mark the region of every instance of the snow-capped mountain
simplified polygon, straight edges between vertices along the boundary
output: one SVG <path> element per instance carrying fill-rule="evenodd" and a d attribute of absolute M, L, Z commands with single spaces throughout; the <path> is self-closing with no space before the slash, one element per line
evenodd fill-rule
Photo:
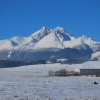
<path fill-rule="evenodd" d="M 50 31 L 50 33 L 39 41 L 35 46 L 34 49 L 44 49 L 48 48 L 46 49 L 50 48 L 54 49 L 53 48 L 59 49 L 63 49 L 66 48 L 64 44 L 65 41 L 69 41 L 74 39 L 74 37 L 66 33 L 66 31 L 62 28 L 58 27 L 57 26 L 54 30 Z"/>
<path fill-rule="evenodd" d="M 95 41 L 90 38 L 89 38 L 85 36 L 84 35 L 78 38 L 76 38 L 73 36 L 67 33 L 65 29 L 61 27 L 57 27 L 53 29 L 48 28 L 44 27 L 41 28 L 41 29 L 35 32 L 31 35 L 28 37 L 20 37 L 18 36 L 10 38 L 12 39 L 0 40 L 1 49 L 0 47 L 0 55 L 1 55 L 0 59 L 16 59 L 25 60 L 29 58 L 29 59 L 33 58 L 39 60 L 37 59 L 42 59 L 44 56 L 44 59 L 49 59 L 53 58 L 51 56 L 57 55 L 59 53 L 54 54 L 54 52 L 58 52 L 59 51 L 61 53 L 63 50 L 64 48 L 64 53 L 67 49 L 67 53 L 68 51 L 70 56 L 70 52 L 70 51 L 73 52 L 76 50 L 77 54 L 79 53 L 83 56 L 85 53 L 85 58 L 88 54 L 90 55 L 86 58 L 94 59 L 93 58 L 92 56 L 96 54 L 95 53 L 98 55 L 99 54 L 95 52 L 100 52 L 100 42 Z M 41 58 L 39 55 L 43 54 L 43 56 Z M 76 59 L 79 59 L 80 56 L 76 56 L 79 57 Z M 60 57 L 63 55 L 60 55 L 59 58 L 60 60 Z M 71 55 L 70 57 L 71 60 L 72 56 Z M 72 48 L 70 49 L 68 49 L 66 48 Z M 92 55 L 92 53 L 93 53 L 95 54 Z M 66 59 L 66 58 L 67 57 L 63 58 Z M 56 58 L 55 56 L 54 58 Z M 61 52 L 60 51 L 61 49 Z M 91 58 L 90 56 L 91 55 Z M 75 60 L 75 57 L 74 58 Z"/>
<path fill-rule="evenodd" d="M 43 28 L 38 31 L 34 33 L 28 37 L 13 37 L 9 40 L 11 40 L 19 44 L 20 46 L 22 44 L 23 45 L 31 43 L 36 43 L 44 37 L 49 34 L 51 30 L 46 28 L 47 27 L 41 27 Z"/>
<path fill-rule="evenodd" d="M 90 38 L 87 37 L 83 35 L 83 36 L 80 37 L 73 40 L 67 42 L 67 41 L 64 42 L 67 49 L 68 47 L 72 48 L 75 48 L 81 50 L 79 49 L 89 50 L 95 52 L 100 50 L 100 42 L 94 41 Z"/>
<path fill-rule="evenodd" d="M 34 33 L 30 36 L 33 40 L 32 42 L 36 43 L 44 37 L 49 34 L 52 30 L 52 29 L 44 27 L 41 27 L 43 28 L 38 31 Z"/>

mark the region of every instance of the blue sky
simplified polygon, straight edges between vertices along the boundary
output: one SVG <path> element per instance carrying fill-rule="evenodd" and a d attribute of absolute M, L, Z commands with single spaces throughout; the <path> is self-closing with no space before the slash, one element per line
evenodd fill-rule
<path fill-rule="evenodd" d="M 0 0 L 0 40 L 4 39 L 8 39 L 12 37 L 13 36 L 29 36 L 34 32 L 45 26 L 48 28 L 54 28 L 58 26 L 64 27 L 66 31 L 70 34 L 74 35 L 76 38 L 81 36 L 84 35 L 100 42 L 100 0 Z"/>

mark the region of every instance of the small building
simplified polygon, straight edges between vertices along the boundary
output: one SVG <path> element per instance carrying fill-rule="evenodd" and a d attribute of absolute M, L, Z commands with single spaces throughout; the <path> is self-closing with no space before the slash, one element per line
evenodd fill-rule
<path fill-rule="evenodd" d="M 74 73 L 81 75 L 100 75 L 100 69 L 76 69 L 75 68 Z"/>

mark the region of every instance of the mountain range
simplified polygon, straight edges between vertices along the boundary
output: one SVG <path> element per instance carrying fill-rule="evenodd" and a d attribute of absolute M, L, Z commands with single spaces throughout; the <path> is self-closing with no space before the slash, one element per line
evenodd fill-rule
<path fill-rule="evenodd" d="M 53 29 L 44 27 L 41 28 L 41 29 L 35 32 L 31 35 L 28 37 L 18 37 L 18 36 L 10 38 L 11 39 L 1 40 L 0 41 L 0 59 L 3 60 L 5 59 L 14 60 L 32 61 L 37 60 L 49 60 L 62 59 L 79 60 L 99 60 L 100 58 L 100 42 L 95 41 L 92 39 L 85 36 L 84 35 L 78 38 L 76 38 L 72 35 L 67 33 L 65 29 L 61 27 L 57 27 Z"/>

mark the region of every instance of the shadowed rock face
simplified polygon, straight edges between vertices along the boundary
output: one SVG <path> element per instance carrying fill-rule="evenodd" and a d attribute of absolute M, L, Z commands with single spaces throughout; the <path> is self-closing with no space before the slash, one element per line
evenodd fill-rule
<path fill-rule="evenodd" d="M 91 52 L 89 52 L 82 50 L 80 51 L 76 49 L 75 49 L 68 48 L 64 49 L 57 51 L 46 50 L 40 51 L 26 50 L 22 51 L 24 50 L 20 50 L 6 51 L 8 50 L 0 52 L 0 59 L 5 59 L 16 60 L 29 61 L 44 60 L 54 60 L 58 59 L 63 58 L 70 60 L 85 60 L 85 61 L 89 59 L 91 56 Z"/>

